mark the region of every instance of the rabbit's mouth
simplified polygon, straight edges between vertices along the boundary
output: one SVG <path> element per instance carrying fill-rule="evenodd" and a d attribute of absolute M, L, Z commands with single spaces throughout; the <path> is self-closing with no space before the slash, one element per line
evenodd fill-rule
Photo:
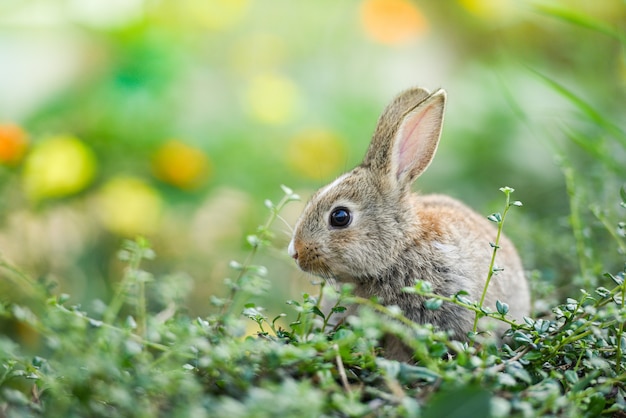
<path fill-rule="evenodd" d="M 327 279 L 335 277 L 330 267 L 326 261 L 319 246 L 304 243 L 300 240 L 292 240 L 289 245 L 288 250 L 289 255 L 293 258 L 300 269 L 304 271 Z"/>

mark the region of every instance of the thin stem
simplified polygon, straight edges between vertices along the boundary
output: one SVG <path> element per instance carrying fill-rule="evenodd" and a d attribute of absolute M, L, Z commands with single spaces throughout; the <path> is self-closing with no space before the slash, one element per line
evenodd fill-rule
<path fill-rule="evenodd" d="M 348 381 L 343 362 L 340 353 L 339 348 L 337 343 L 332 346 L 336 353 L 335 359 L 342 384 L 347 393 L 351 393 L 352 389 Z"/>
<path fill-rule="evenodd" d="M 275 207 L 271 202 L 267 201 L 266 205 L 270 210 L 270 214 L 265 223 L 258 228 L 258 235 L 256 240 L 251 243 L 252 247 L 240 269 L 236 279 L 231 288 L 229 296 L 226 303 L 222 307 L 222 315 L 224 319 L 231 316 L 235 307 L 239 305 L 239 299 L 246 296 L 240 291 L 240 286 L 251 264 L 257 253 L 259 248 L 263 245 L 264 241 L 270 237 L 270 228 L 279 216 L 279 214 L 288 203 L 295 200 L 299 200 L 299 196 L 294 194 L 291 190 L 284 186 L 282 188 L 285 194 Z"/>
<path fill-rule="evenodd" d="M 591 210 L 594 215 L 603 225 L 609 234 L 610 234 L 617 244 L 622 254 L 626 254 L 626 241 L 617 233 L 617 229 L 615 227 L 607 218 L 601 211 L 598 207 L 592 205 Z"/>
<path fill-rule="evenodd" d="M 5 276 L 3 276 L 8 278 L 16 284 L 19 289 L 24 291 L 30 294 L 33 294 L 39 297 L 45 298 L 45 291 L 42 286 L 25 273 L 18 268 L 8 263 L 7 261 L 0 257 L 0 268 L 3 268 L 7 270 L 12 274 Z"/>
<path fill-rule="evenodd" d="M 576 193 L 574 171 L 572 167 L 566 166 L 564 162 L 563 171 L 566 188 L 569 197 L 570 211 L 570 216 L 569 218 L 576 244 L 576 250 L 578 257 L 580 271 L 586 288 L 592 287 L 593 280 L 591 278 L 591 268 L 588 263 L 587 248 L 578 194 Z"/>
<path fill-rule="evenodd" d="M 139 336 L 145 337 L 147 333 L 147 319 L 146 304 L 145 286 L 145 282 L 142 278 L 138 278 L 138 304 L 137 308 L 138 324 L 138 328 L 137 332 Z"/>
<path fill-rule="evenodd" d="M 172 352 L 172 347 L 147 340 L 139 335 L 111 324 L 91 318 L 90 317 L 79 312 L 73 311 L 68 309 L 62 305 L 55 303 L 55 307 L 60 311 L 66 314 L 74 316 L 92 324 L 97 323 L 99 327 L 118 332 L 126 334 L 132 339 L 145 346 L 162 352 L 168 354 Z M 194 359 L 194 356 L 188 353 L 178 353 L 189 359 Z M 39 330 L 47 333 L 47 330 L 40 327 Z"/>
<path fill-rule="evenodd" d="M 142 257 L 142 251 L 130 251 L 131 257 L 129 261 L 129 264 L 114 296 L 110 303 L 108 308 L 103 316 L 104 323 L 112 323 L 117 316 L 123 305 L 127 290 L 133 278 L 135 278 L 141 263 Z"/>
<path fill-rule="evenodd" d="M 478 322 L 482 313 L 481 309 L 482 309 L 490 283 L 495 271 L 495 261 L 500 242 L 502 232 L 506 215 L 512 205 L 510 202 L 510 195 L 514 190 L 506 187 L 501 189 L 505 194 L 506 198 L 505 207 L 500 219 L 496 218 L 498 227 L 495 241 L 493 245 L 493 249 L 490 262 L 489 269 L 483 290 L 475 316 L 473 326 L 473 334 L 476 334 L 478 326 Z"/>
<path fill-rule="evenodd" d="M 462 302 L 456 298 L 452 297 L 448 297 L 437 294 L 431 292 L 428 292 L 419 294 L 427 298 L 434 298 L 442 300 L 443 302 L 447 302 L 452 303 L 474 312 L 478 315 L 483 315 L 491 317 L 499 320 L 506 323 L 511 326 L 519 324 L 516 321 L 508 319 L 502 315 L 494 313 L 492 314 L 485 314 L 481 307 L 475 305 Z"/>
<path fill-rule="evenodd" d="M 617 333 L 616 356 L 616 372 L 617 374 L 621 373 L 622 345 L 622 338 L 624 330 L 624 322 L 619 320 L 619 324 Z M 626 282 L 622 282 L 621 287 L 621 299 L 620 303 L 621 307 L 620 311 L 623 312 L 625 304 L 626 292 Z"/>

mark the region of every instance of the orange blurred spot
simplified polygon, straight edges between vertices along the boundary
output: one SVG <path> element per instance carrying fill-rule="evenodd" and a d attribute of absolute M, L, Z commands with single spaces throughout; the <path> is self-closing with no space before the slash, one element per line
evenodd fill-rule
<path fill-rule="evenodd" d="M 206 155 L 200 150 L 177 140 L 170 140 L 161 146 L 153 157 L 152 165 L 155 176 L 161 180 L 167 183 L 182 189 L 192 189 L 200 186 L 210 173 L 210 164 Z"/>
<path fill-rule="evenodd" d="M 361 5 L 361 18 L 364 29 L 367 35 L 374 40 L 383 44 L 396 45 L 404 43 L 424 33 L 428 28 L 427 22 L 420 10 L 413 4 L 406 0 L 364 0 Z"/>
<path fill-rule="evenodd" d="M 0 124 L 0 163 L 10 165 L 14 165 L 20 162 L 26 150 L 28 144 L 26 132 L 23 129 L 16 125 L 10 124 Z"/>

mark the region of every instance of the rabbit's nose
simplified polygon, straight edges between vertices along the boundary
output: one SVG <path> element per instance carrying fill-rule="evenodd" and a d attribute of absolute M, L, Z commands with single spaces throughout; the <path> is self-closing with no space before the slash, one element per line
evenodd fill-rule
<path fill-rule="evenodd" d="M 298 251 L 295 249 L 294 240 L 292 239 L 289 244 L 288 249 L 288 253 L 294 260 L 298 260 Z"/>

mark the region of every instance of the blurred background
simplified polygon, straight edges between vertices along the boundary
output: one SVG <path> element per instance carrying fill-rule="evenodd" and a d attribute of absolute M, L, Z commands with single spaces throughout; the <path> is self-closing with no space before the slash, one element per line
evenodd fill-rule
<path fill-rule="evenodd" d="M 192 314 L 207 314 L 210 295 L 225 295 L 230 260 L 242 260 L 249 250 L 245 239 L 268 215 L 264 199 L 280 200 L 284 183 L 306 199 L 316 189 L 361 161 L 379 114 L 392 97 L 407 87 L 446 88 L 449 100 L 441 146 L 433 164 L 416 184 L 419 191 L 447 193 L 463 200 L 484 214 L 501 211 L 504 198 L 498 187 L 515 187 L 513 198 L 525 204 L 511 212 L 505 229 L 520 248 L 526 267 L 560 299 L 571 284 L 590 283 L 605 271 L 623 268 L 623 261 L 595 209 L 612 222 L 619 219 L 619 187 L 626 178 L 625 104 L 626 80 L 624 41 L 626 6 L 623 0 L 561 0 L 549 1 L 493 0 L 364 0 L 299 2 L 279 0 L 1 0 L 0 5 L 0 251 L 4 258 L 35 277 L 54 282 L 77 303 L 108 298 L 124 267 L 115 257 L 123 239 L 143 235 L 151 241 L 158 257 L 144 266 L 176 291 L 192 291 L 186 303 Z M 311 277 L 299 272 L 285 253 L 291 231 L 279 221 L 273 246 L 256 261 L 269 267 L 270 293 L 259 302 L 277 312 L 285 309 L 284 302 L 312 289 Z M 304 203 L 293 203 L 282 214 L 292 226 Z M 0 280 L 0 294 L 20 295 L 20 289 Z M 572 229 L 572 203 L 585 227 Z"/>

